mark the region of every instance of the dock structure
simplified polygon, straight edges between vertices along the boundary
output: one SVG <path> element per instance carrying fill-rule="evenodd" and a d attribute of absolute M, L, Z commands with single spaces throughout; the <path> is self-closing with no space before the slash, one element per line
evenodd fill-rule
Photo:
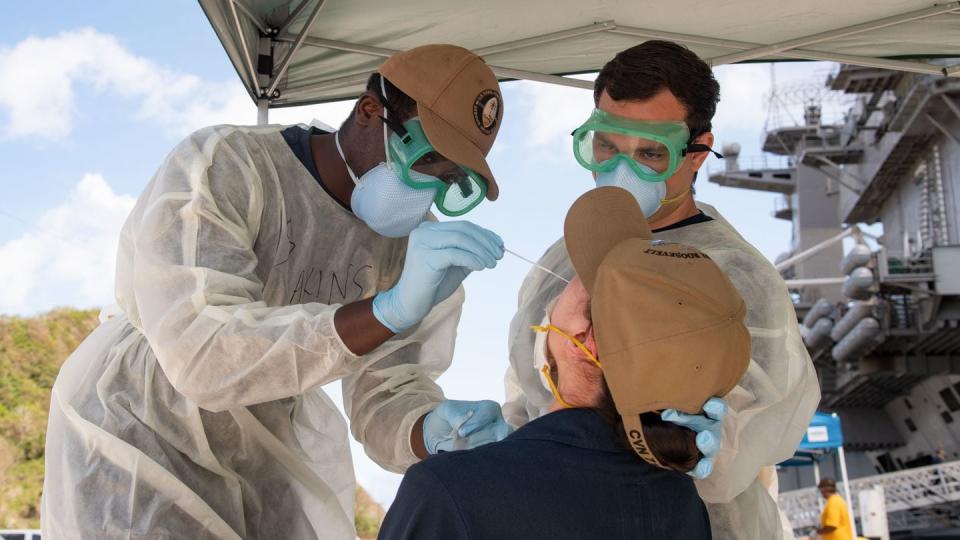
<path fill-rule="evenodd" d="M 821 410 L 839 413 L 844 422 L 847 457 L 853 484 L 878 485 L 894 478 L 922 489 L 917 468 L 960 458 L 960 363 L 960 80 L 841 64 L 823 83 L 828 91 L 849 96 L 851 105 L 841 116 L 827 123 L 817 102 L 803 103 L 803 122 L 767 128 L 763 141 L 765 159 L 741 160 L 736 151 L 727 154 L 724 169 L 709 176 L 718 185 L 780 193 L 771 215 L 792 222 L 792 248 L 776 260 L 793 296 L 802 335 L 818 373 L 822 392 Z M 916 527 L 928 512 L 937 512 L 940 525 L 960 526 L 956 497 L 905 507 L 889 497 L 906 489 L 891 486 L 887 493 L 891 527 Z M 814 480 L 808 471 L 784 468 L 780 472 L 781 503 L 808 509 Z M 956 464 L 940 475 L 955 475 Z M 805 517 L 794 527 L 807 525 Z"/>

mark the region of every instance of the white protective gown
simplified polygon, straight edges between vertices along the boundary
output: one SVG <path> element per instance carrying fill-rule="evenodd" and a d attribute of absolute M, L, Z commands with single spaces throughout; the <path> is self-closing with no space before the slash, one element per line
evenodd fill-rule
<path fill-rule="evenodd" d="M 407 239 L 384 239 L 331 199 L 290 150 L 277 128 L 219 126 L 199 130 L 176 147 L 149 183 L 123 229 L 117 265 L 116 296 L 124 314 L 100 325 L 65 362 L 53 388 L 47 441 L 42 523 L 45 538 L 226 538 L 353 539 L 355 482 L 344 419 L 319 385 L 342 379 L 344 401 L 354 435 L 378 464 L 397 473 L 417 461 L 408 441 L 413 423 L 443 399 L 435 380 L 449 365 L 463 298 L 462 287 L 418 326 L 360 358 L 349 352 L 335 331 L 332 317 L 338 307 L 390 287 L 400 275 Z"/>
<path fill-rule="evenodd" d="M 654 234 L 656 238 L 694 246 L 710 256 L 729 277 L 745 301 L 748 310 L 745 322 L 752 336 L 752 357 L 747 371 L 737 387 L 724 397 L 731 409 L 723 424 L 723 436 L 712 476 L 695 482 L 701 497 L 707 502 L 714 538 L 719 540 L 734 539 L 769 540 L 781 537 L 777 504 L 757 478 L 761 469 L 791 457 L 803 436 L 820 398 L 819 387 L 814 368 L 800 337 L 796 315 L 784 282 L 773 266 L 709 205 L 698 204 L 714 220 Z M 528 327 L 542 322 L 547 304 L 561 292 L 566 284 L 535 267 L 528 274 L 519 293 L 518 310 L 511 323 L 509 341 L 511 365 L 505 379 L 507 401 L 503 408 L 504 416 L 512 426 L 517 427 L 541 415 L 554 399 L 543 386 L 533 364 L 535 335 Z M 540 260 L 541 264 L 567 278 L 575 275 L 562 238 L 551 246 Z"/>

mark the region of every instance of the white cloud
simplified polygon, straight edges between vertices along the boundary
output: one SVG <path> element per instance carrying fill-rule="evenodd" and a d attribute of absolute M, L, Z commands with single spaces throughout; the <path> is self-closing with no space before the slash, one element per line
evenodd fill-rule
<path fill-rule="evenodd" d="M 757 140 L 748 143 L 758 143 L 767 114 L 767 99 L 770 89 L 769 67 L 765 64 L 746 64 L 748 65 L 722 66 L 714 70 L 721 89 L 720 100 L 713 120 L 714 130 L 719 142 L 731 142 L 731 136 L 749 134 Z M 740 140 L 741 145 L 747 141 Z"/>
<path fill-rule="evenodd" d="M 569 145 L 571 131 L 584 122 L 594 108 L 592 90 L 525 81 L 516 83 L 514 87 L 523 101 L 520 108 L 527 109 L 528 132 L 526 136 L 526 142 L 531 147 L 548 147 L 555 148 L 558 143 L 563 143 L 565 147 Z M 588 79 L 594 78 L 595 74 L 591 74 Z"/>
<path fill-rule="evenodd" d="M 7 112 L 7 123 L 0 128 L 7 137 L 33 136 L 47 138 L 62 138 L 71 133 L 75 109 L 75 90 L 78 85 L 87 85 L 96 91 L 138 103 L 137 119 L 159 125 L 177 137 L 201 127 L 220 123 L 255 124 L 257 111 L 237 78 L 216 83 L 163 66 L 129 51 L 114 36 L 86 28 L 64 32 L 52 37 L 28 37 L 11 48 L 0 48 L 0 111 Z M 337 126 L 349 112 L 352 103 L 329 104 L 271 111 L 271 122 L 308 123 L 314 116 Z"/>
<path fill-rule="evenodd" d="M 58 206 L 43 213 L 25 234 L 0 245 L 0 284 L 0 313 L 15 313 L 28 314 L 64 305 L 81 306 L 100 306 L 112 302 L 114 269 L 119 232 L 135 201 L 132 196 L 116 194 L 101 175 L 85 174 L 67 199 Z"/>

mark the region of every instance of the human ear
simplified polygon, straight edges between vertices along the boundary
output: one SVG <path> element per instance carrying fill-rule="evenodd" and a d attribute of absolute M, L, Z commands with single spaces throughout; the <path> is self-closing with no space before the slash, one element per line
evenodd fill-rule
<path fill-rule="evenodd" d="M 706 158 L 710 156 L 711 152 L 707 151 L 706 151 L 689 154 L 691 169 L 695 171 L 699 170 Z M 715 140 L 714 136 L 711 131 L 700 135 L 691 143 L 696 144 L 701 144 L 712 148 L 714 144 Z"/>
<path fill-rule="evenodd" d="M 378 98 L 370 92 L 364 92 L 358 99 L 355 105 L 354 114 L 354 123 L 361 127 L 366 127 L 370 125 L 374 122 L 379 122 L 380 118 L 383 114 L 383 107 Z"/>

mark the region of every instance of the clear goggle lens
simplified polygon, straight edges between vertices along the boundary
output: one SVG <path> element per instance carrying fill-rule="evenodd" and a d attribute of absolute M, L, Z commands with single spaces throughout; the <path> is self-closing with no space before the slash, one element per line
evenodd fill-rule
<path fill-rule="evenodd" d="M 467 212 L 479 204 L 486 196 L 486 182 L 481 175 L 448 159 L 435 150 L 428 142 L 417 118 L 404 122 L 404 127 L 407 132 L 403 138 L 394 133 L 390 138 L 391 157 L 398 162 L 404 182 L 411 187 L 418 189 L 436 188 L 437 192 L 435 202 L 442 213 L 449 216 L 458 216 Z"/>
<path fill-rule="evenodd" d="M 581 161 L 591 164 L 600 169 L 608 164 L 612 165 L 615 157 L 619 155 L 623 155 L 649 168 L 658 174 L 662 174 L 669 170 L 671 163 L 671 153 L 667 146 L 652 139 L 619 133 L 595 130 L 588 130 L 583 133 L 577 145 L 577 150 Z"/>
<path fill-rule="evenodd" d="M 676 122 L 647 122 L 620 117 L 596 108 L 585 123 L 573 131 L 573 151 L 578 162 L 584 167 L 594 172 L 607 172 L 614 169 L 620 161 L 627 161 L 642 180 L 654 182 L 664 181 L 675 172 L 682 160 L 689 138 L 689 131 L 685 124 Z"/>

